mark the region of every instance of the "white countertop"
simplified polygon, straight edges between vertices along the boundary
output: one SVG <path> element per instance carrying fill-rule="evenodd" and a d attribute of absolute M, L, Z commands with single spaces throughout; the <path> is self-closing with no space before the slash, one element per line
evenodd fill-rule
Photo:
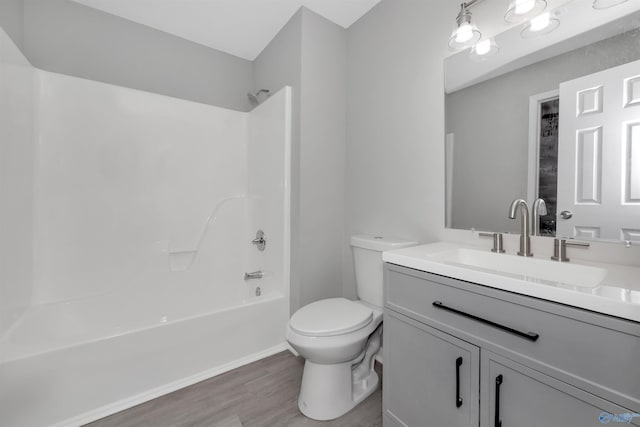
<path fill-rule="evenodd" d="M 448 261 L 446 254 L 459 249 L 468 249 L 472 251 L 483 251 L 479 248 L 457 243 L 437 242 L 382 253 L 383 261 L 423 271 L 445 276 L 524 295 L 539 298 L 630 320 L 640 322 L 640 268 L 614 264 L 572 260 L 570 264 L 601 268 L 606 270 L 604 277 L 597 285 L 579 286 L 549 279 L 549 274 L 541 274 L 544 278 L 530 276 L 526 274 L 514 274 L 512 269 L 508 272 L 493 268 L 465 265 L 455 261 Z M 535 257 L 531 260 L 543 268 L 547 266 L 550 270 L 555 267 L 557 262 L 542 258 Z M 516 257 L 516 254 L 491 254 L 496 257 Z M 522 257 L 501 259 L 522 263 Z"/>

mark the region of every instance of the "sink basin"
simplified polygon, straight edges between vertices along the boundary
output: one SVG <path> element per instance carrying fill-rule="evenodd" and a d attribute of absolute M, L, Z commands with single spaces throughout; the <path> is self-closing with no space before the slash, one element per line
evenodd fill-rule
<path fill-rule="evenodd" d="M 564 263 L 536 258 L 527 258 L 519 256 L 495 253 L 465 248 L 459 248 L 437 253 L 428 257 L 435 261 L 447 264 L 463 266 L 474 270 L 492 273 L 528 281 L 559 285 L 566 285 L 578 287 L 596 287 L 603 281 L 607 274 L 607 270 L 602 268 L 568 263 Z"/>
<path fill-rule="evenodd" d="M 589 261 L 561 263 L 542 257 L 523 257 L 512 254 L 498 254 L 471 246 L 454 242 L 435 242 L 382 253 L 384 260 L 392 269 L 394 265 L 454 279 L 461 281 L 459 285 L 472 287 L 478 285 L 558 303 L 634 321 L 640 323 L 640 266 L 626 265 Z"/>

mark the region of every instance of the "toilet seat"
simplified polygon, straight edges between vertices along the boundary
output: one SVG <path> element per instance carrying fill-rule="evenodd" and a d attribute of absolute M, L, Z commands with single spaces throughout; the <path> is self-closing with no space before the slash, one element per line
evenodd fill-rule
<path fill-rule="evenodd" d="M 299 309 L 291 318 L 289 324 L 290 328 L 295 332 L 301 335 L 313 337 L 326 337 L 346 334 L 364 328 L 373 321 L 373 311 L 364 305 L 349 300 L 344 298 L 332 298 L 314 302 Z"/>

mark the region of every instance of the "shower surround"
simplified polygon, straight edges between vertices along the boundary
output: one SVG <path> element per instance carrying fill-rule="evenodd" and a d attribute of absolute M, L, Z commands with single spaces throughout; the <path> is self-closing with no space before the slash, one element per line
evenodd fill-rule
<path fill-rule="evenodd" d="M 31 67 L 6 35 L 0 31 L 0 110 L 2 170 L 0 176 L 0 299 L 0 424 L 4 426 L 80 425 L 284 349 L 283 331 L 289 316 L 290 88 L 281 89 L 249 114 L 38 70 Z M 251 243 L 258 229 L 264 230 L 267 243 L 263 253 Z M 263 270 L 263 279 L 244 281 L 244 272 Z"/>

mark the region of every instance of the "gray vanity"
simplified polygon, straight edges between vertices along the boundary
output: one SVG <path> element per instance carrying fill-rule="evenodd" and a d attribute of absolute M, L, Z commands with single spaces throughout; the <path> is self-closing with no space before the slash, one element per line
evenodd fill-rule
<path fill-rule="evenodd" d="M 629 420 L 631 425 L 640 426 L 640 322 L 452 278 L 387 262 L 385 269 L 384 356 L 383 401 L 384 426 L 439 427 L 584 427 L 608 424 L 623 425 Z"/>
<path fill-rule="evenodd" d="M 534 42 L 525 37 L 521 26 L 510 26 L 493 38 L 496 56 L 478 61 L 478 50 L 456 52 L 445 59 L 445 161 L 446 227 L 472 231 L 467 234 L 442 233 L 462 243 L 441 242 L 384 253 L 385 268 L 383 414 L 385 427 L 592 427 L 606 425 L 640 425 L 640 260 L 637 249 L 640 239 L 640 180 L 634 168 L 640 167 L 629 146 L 640 147 L 640 56 L 638 45 L 640 11 L 637 2 L 616 2 L 604 11 L 591 0 L 577 0 L 556 5 L 555 17 L 561 20 L 564 33 L 542 34 Z M 481 232 L 479 236 L 495 238 L 493 252 L 476 241 L 475 230 L 515 232 L 520 224 L 519 256 L 515 255 L 514 235 L 505 234 L 506 254 L 501 234 Z M 568 239 L 589 240 L 591 255 L 579 261 L 589 244 Z M 529 235 L 555 236 L 553 257 L 551 239 Z M 536 207 L 530 220 L 528 206 Z M 539 247 L 532 251 L 532 239 Z"/>

